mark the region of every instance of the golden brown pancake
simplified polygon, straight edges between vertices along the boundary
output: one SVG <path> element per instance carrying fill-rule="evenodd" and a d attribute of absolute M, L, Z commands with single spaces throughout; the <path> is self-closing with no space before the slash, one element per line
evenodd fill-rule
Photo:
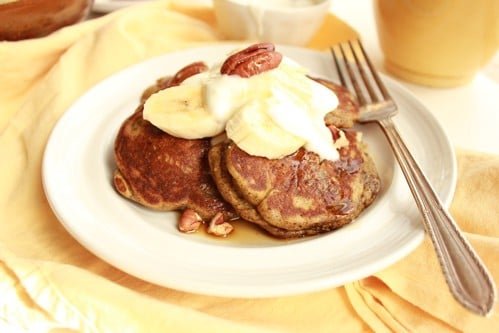
<path fill-rule="evenodd" d="M 142 118 L 142 106 L 123 123 L 115 140 L 115 158 L 117 166 L 114 177 L 114 185 L 118 192 L 124 196 L 144 206 L 159 210 L 169 211 L 174 210 L 193 209 L 204 219 L 210 220 L 217 212 L 223 212 L 228 219 L 234 217 L 234 212 L 232 208 L 220 195 L 211 177 L 206 154 L 211 146 L 209 139 L 189 140 L 174 137 L 162 131 Z"/>
<path fill-rule="evenodd" d="M 333 125 L 338 128 L 349 128 L 353 127 L 360 114 L 360 111 L 355 100 L 353 96 L 346 87 L 339 85 L 327 80 L 319 78 L 310 78 L 327 87 L 335 93 L 338 99 L 338 107 L 334 110 L 325 115 L 325 121 L 326 125 Z"/>
<path fill-rule="evenodd" d="M 351 222 L 374 200 L 380 189 L 380 180 L 373 161 L 369 155 L 365 144 L 358 140 L 357 132 L 352 131 L 344 131 L 348 144 L 339 149 L 340 159 L 336 161 L 320 160 L 319 156 L 302 148 L 293 154 L 280 159 L 271 159 L 249 155 L 237 147 L 234 143 L 227 141 L 212 148 L 209 153 L 210 168 L 218 189 L 222 195 L 234 208 L 242 218 L 258 225 L 274 236 L 281 238 L 293 238 L 331 231 Z M 351 128 L 359 116 L 359 109 L 352 95 L 346 88 L 326 80 L 312 78 L 335 92 L 339 100 L 338 107 L 326 115 L 325 121 L 336 140 L 340 132 L 338 128 Z"/>
<path fill-rule="evenodd" d="M 380 181 L 373 162 L 362 143 L 357 140 L 356 132 L 348 132 L 346 136 L 349 144 L 339 149 L 340 159 L 336 161 L 320 160 L 318 155 L 301 148 L 295 153 L 280 159 L 271 159 L 249 155 L 237 147 L 233 142 L 227 141 L 213 147 L 209 153 L 210 167 L 219 191 L 226 200 L 232 204 L 236 211 L 242 218 L 258 225 L 276 237 L 291 238 L 318 234 L 336 229 L 352 221 L 373 201 L 380 188 Z"/>

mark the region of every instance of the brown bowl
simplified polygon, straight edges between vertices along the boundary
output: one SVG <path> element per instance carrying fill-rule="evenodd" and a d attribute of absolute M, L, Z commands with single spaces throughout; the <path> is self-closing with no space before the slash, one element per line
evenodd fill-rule
<path fill-rule="evenodd" d="M 0 40 L 10 40 L 10 41 L 40 37 L 45 36 L 58 29 L 81 21 L 87 16 L 91 9 L 94 0 L 0 0 Z"/>

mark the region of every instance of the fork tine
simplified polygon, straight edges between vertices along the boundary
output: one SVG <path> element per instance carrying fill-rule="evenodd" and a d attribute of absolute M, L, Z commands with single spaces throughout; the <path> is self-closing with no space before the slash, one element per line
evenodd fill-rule
<path fill-rule="evenodd" d="M 338 45 L 340 51 L 341 57 L 343 61 L 344 67 L 348 74 L 348 76 L 355 92 L 356 97 L 358 102 L 360 106 L 363 106 L 367 104 L 367 102 L 362 92 L 361 88 L 350 63 L 347 58 L 347 53 L 345 50 L 346 46 L 342 43 Z M 338 58 L 338 56 L 335 51 L 333 54 L 334 58 Z M 341 72 L 341 70 L 338 71 Z"/>
<path fill-rule="evenodd" d="M 358 70 L 363 82 L 372 102 L 379 102 L 378 96 L 374 90 L 367 75 L 365 69 L 364 71 L 364 66 L 358 53 L 359 53 L 353 45 L 352 41 L 348 41 L 348 44 L 356 62 Z M 368 60 L 366 54 L 362 52 L 362 58 L 367 64 Z M 362 45 L 359 40 L 356 40 L 356 44 L 360 47 L 361 51 L 363 50 Z M 369 67 L 371 73 L 373 72 L 371 67 Z M 378 80 L 376 82 L 379 87 Z"/>
<path fill-rule="evenodd" d="M 347 83 L 340 66 L 337 54 L 336 53 L 335 48 L 334 46 L 330 48 L 334 61 L 337 72 L 338 75 L 342 86 L 347 86 Z"/>
<path fill-rule="evenodd" d="M 376 83 L 378 88 L 382 95 L 384 99 L 391 99 L 391 97 L 382 81 L 381 80 L 377 72 L 369 58 L 362 44 L 358 39 L 357 43 L 362 53 L 364 59 L 367 65 L 368 66 L 372 76 Z"/>

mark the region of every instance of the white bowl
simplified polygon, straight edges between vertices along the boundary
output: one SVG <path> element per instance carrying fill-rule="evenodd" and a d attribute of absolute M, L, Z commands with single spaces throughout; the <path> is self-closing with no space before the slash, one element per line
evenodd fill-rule
<path fill-rule="evenodd" d="M 325 19 L 330 7 L 330 0 L 213 0 L 214 8 L 219 29 L 228 39 L 243 40 L 253 40 L 300 46 L 305 45 L 313 36 L 321 26 Z"/>

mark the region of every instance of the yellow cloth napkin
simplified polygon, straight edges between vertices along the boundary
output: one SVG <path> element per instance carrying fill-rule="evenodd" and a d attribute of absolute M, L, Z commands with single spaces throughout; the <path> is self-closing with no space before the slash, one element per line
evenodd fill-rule
<path fill-rule="evenodd" d="M 41 183 L 41 163 L 45 144 L 55 123 L 76 98 L 102 79 L 127 66 L 156 55 L 185 48 L 219 42 L 213 15 L 209 8 L 180 7 L 169 1 L 160 1 L 130 8 L 61 30 L 46 38 L 17 42 L 0 42 L 0 252 L 0 323 L 31 332 L 357 332 L 455 332 L 492 332 L 499 327 L 499 316 L 496 310 L 489 319 L 468 313 L 456 304 L 448 292 L 429 242 L 425 242 L 409 256 L 391 267 L 368 278 L 340 287 L 302 295 L 264 299 L 238 299 L 215 297 L 186 293 L 154 285 L 135 278 L 100 260 L 74 240 L 60 224 L 49 207 Z M 499 283 L 499 157 L 458 151 L 459 172 L 458 185 L 451 211 Z M 355 37 L 357 33 L 331 14 L 309 47 L 322 49 L 335 42 Z"/>

